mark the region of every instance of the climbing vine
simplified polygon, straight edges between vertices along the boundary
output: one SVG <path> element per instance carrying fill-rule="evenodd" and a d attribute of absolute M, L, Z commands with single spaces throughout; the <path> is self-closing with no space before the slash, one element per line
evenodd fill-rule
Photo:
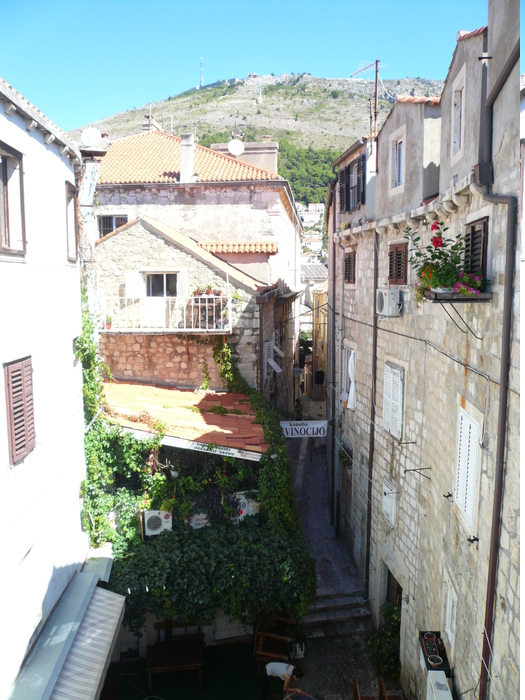
<path fill-rule="evenodd" d="M 212 452 L 199 454 L 198 464 L 192 463 L 187 451 L 162 446 L 163 426 L 156 425 L 157 434 L 149 440 L 138 440 L 119 426 L 111 424 L 103 413 L 93 421 L 85 437 L 86 477 L 81 489 L 83 504 L 82 520 L 93 547 L 109 541 L 113 544 L 114 560 L 110 589 L 127 596 L 125 622 L 139 636 L 148 611 L 160 617 L 172 615 L 181 620 L 196 620 L 204 624 L 213 621 L 217 607 L 241 621 L 252 621 L 261 610 L 298 617 L 306 611 L 315 593 L 315 569 L 300 530 L 290 464 L 277 413 L 259 392 L 249 387 L 236 369 L 230 345 L 217 341 L 214 346 L 214 356 L 222 380 L 229 390 L 246 394 L 270 448 L 258 463 L 225 457 Z M 93 324 L 85 303 L 82 334 L 76 350 L 83 366 L 86 419 L 93 420 L 103 403 L 101 363 L 93 337 Z M 172 515 L 173 530 L 142 540 L 139 513 L 144 510 L 164 510 Z M 240 490 L 261 502 L 261 513 L 238 522 Z M 212 526 L 193 530 L 188 521 L 196 513 L 205 513 Z"/>

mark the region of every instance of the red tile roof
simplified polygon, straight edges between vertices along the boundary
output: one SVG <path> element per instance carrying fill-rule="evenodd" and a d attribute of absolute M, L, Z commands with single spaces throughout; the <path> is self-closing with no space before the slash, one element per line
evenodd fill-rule
<path fill-rule="evenodd" d="M 470 32 L 463 30 L 458 31 L 456 37 L 456 41 L 460 41 L 468 39 L 482 34 L 488 30 L 488 26 L 484 26 Z"/>
<path fill-rule="evenodd" d="M 401 103 L 427 104 L 436 105 L 440 104 L 440 98 L 436 97 L 416 96 L 408 95 L 400 95 L 396 97 L 396 102 Z"/>
<path fill-rule="evenodd" d="M 166 435 L 182 438 L 197 442 L 241 449 L 262 453 L 269 448 L 264 439 L 263 426 L 255 422 L 255 413 L 251 406 L 249 397 L 243 394 L 229 393 L 198 392 L 148 385 L 117 382 L 104 382 L 104 394 L 112 419 L 122 426 L 151 432 L 153 424 L 160 420 L 166 427 Z M 229 413 L 218 415 L 209 410 L 213 407 L 222 407 Z M 243 415 L 232 413 L 232 411 L 241 411 Z"/>
<path fill-rule="evenodd" d="M 202 248 L 211 253 L 264 253 L 272 255 L 278 253 L 278 246 L 277 242 L 254 241 L 240 242 L 217 242 L 203 242 L 199 244 Z"/>
<path fill-rule="evenodd" d="M 180 176 L 180 160 L 181 138 L 159 131 L 148 131 L 121 139 L 110 144 L 101 164 L 101 170 L 98 184 L 143 184 L 178 183 Z M 283 179 L 275 173 L 248 164 L 231 157 L 196 144 L 194 172 L 197 176 L 197 182 L 266 181 Z"/>

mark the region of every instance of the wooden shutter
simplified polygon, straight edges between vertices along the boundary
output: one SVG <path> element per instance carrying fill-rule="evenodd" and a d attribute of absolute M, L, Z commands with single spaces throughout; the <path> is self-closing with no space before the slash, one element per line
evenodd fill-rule
<path fill-rule="evenodd" d="M 340 211 L 342 212 L 346 211 L 346 194 L 347 190 L 346 185 L 346 178 L 347 170 L 348 169 L 344 168 L 339 171 L 339 183 L 340 205 Z"/>
<path fill-rule="evenodd" d="M 397 185 L 397 143 L 393 142 L 391 146 L 391 188 L 395 188 Z"/>
<path fill-rule="evenodd" d="M 366 200 L 366 157 L 364 153 L 360 158 L 360 162 L 361 166 L 360 168 L 361 174 L 360 197 L 360 205 L 365 204 Z"/>
<path fill-rule="evenodd" d="M 383 427 L 390 432 L 392 404 L 392 368 L 387 364 L 385 364 L 384 373 L 384 381 L 383 404 Z"/>
<path fill-rule="evenodd" d="M 457 462 L 455 499 L 456 503 L 470 525 L 474 523 L 474 514 L 477 478 L 477 463 L 479 436 L 479 425 L 464 410 L 460 408 L 459 421 Z"/>
<path fill-rule="evenodd" d="M 472 273 L 481 272 L 485 277 L 486 273 L 488 219 L 486 218 L 467 226 L 465 237 L 465 271 Z"/>
<path fill-rule="evenodd" d="M 390 523 L 394 527 L 396 519 L 396 505 L 397 487 L 393 482 L 386 478 L 383 479 L 383 500 L 382 509 L 383 513 Z"/>
<path fill-rule="evenodd" d="M 356 278 L 356 253 L 357 252 L 353 251 L 345 254 L 344 271 L 344 279 L 346 283 L 355 284 Z"/>
<path fill-rule="evenodd" d="M 31 358 L 27 358 L 18 362 L 5 366 L 5 377 L 7 397 L 7 413 L 10 459 L 11 464 L 15 464 L 31 452 L 35 445 L 35 434 L 32 377 L 32 367 Z"/>
<path fill-rule="evenodd" d="M 389 259 L 388 280 L 389 284 L 393 284 L 402 285 L 407 284 L 407 266 L 408 250 L 407 243 L 389 247 Z"/>
<path fill-rule="evenodd" d="M 402 437 L 403 401 L 403 377 L 404 373 L 402 369 L 394 367 L 392 367 L 392 386 L 391 409 L 391 418 L 389 432 L 400 441 Z"/>

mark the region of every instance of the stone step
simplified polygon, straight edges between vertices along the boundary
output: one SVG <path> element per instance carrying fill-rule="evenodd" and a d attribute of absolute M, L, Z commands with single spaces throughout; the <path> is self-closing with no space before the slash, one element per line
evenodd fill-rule
<path fill-rule="evenodd" d="M 352 620 L 358 620 L 370 617 L 371 613 L 369 608 L 364 606 L 347 608 L 332 610 L 324 610 L 308 613 L 301 618 L 301 625 L 306 628 L 311 627 L 331 625 Z"/>
<path fill-rule="evenodd" d="M 317 612 L 351 608 L 362 606 L 366 606 L 367 601 L 362 594 L 358 593 L 359 594 L 342 595 L 318 598 L 310 605 L 308 612 Z"/>
<path fill-rule="evenodd" d="M 358 585 L 354 587 L 347 585 L 339 586 L 330 588 L 318 588 L 316 594 L 316 601 L 323 600 L 329 598 L 345 596 L 364 596 L 365 592 L 363 588 Z"/>

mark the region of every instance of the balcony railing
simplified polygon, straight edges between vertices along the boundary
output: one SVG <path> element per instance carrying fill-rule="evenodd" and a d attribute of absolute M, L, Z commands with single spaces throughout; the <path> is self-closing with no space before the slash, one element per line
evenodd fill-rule
<path fill-rule="evenodd" d="M 116 298 L 99 298 L 100 330 L 115 332 L 145 332 L 216 333 L 231 333 L 231 296 L 206 295 L 187 297 L 178 296 L 174 297 Z"/>

